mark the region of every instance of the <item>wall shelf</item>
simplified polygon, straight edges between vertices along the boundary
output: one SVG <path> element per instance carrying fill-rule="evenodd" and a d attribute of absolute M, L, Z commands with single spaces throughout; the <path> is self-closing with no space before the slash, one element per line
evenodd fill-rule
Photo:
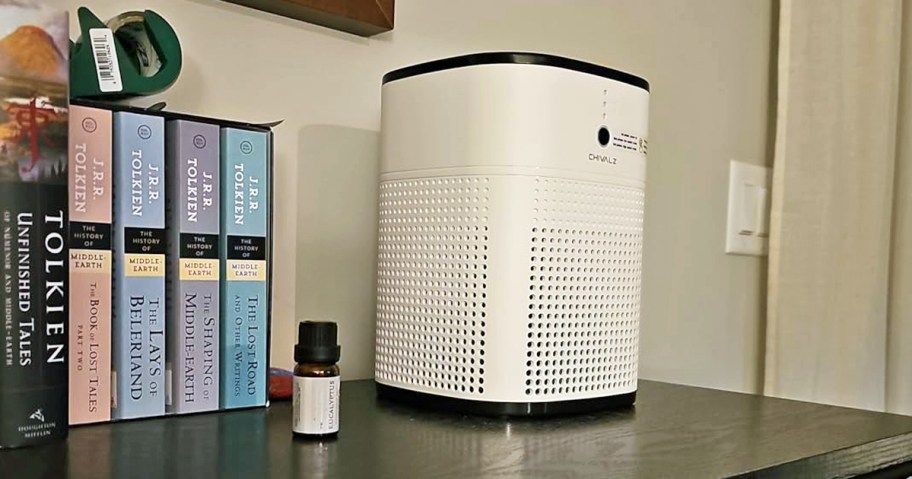
<path fill-rule="evenodd" d="M 394 0 L 225 0 L 224 1 L 327 27 L 361 36 L 368 37 L 394 29 Z"/>

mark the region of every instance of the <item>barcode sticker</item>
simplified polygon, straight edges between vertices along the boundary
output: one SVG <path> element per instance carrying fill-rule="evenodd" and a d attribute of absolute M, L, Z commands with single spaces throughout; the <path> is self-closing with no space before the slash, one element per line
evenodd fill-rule
<path fill-rule="evenodd" d="M 89 30 L 89 35 L 93 51 L 100 92 L 119 92 L 123 90 L 112 30 L 105 28 L 94 28 Z"/>

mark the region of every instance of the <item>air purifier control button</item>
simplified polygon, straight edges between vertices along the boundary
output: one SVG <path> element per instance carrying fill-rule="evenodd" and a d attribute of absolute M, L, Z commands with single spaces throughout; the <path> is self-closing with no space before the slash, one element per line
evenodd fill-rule
<path fill-rule="evenodd" d="M 599 144 L 603 147 L 607 147 L 610 141 L 611 136 L 609 130 L 603 126 L 598 129 L 598 140 Z"/>

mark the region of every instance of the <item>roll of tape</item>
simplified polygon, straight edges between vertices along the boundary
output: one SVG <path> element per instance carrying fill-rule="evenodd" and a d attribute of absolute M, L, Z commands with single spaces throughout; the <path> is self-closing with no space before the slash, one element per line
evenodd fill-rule
<path fill-rule="evenodd" d="M 182 66 L 182 53 L 178 36 L 170 24 L 153 10 L 147 10 L 142 12 L 132 11 L 123 13 L 103 22 L 87 8 L 81 6 L 77 11 L 81 34 L 78 40 L 70 45 L 70 95 L 75 98 L 107 98 L 116 99 L 155 94 L 169 88 L 178 79 Z M 94 45 L 93 35 L 99 37 L 103 36 L 107 46 L 102 53 L 111 56 L 102 59 L 114 64 L 120 74 L 119 88 L 115 90 L 108 83 L 102 84 L 102 75 L 98 73 L 99 56 Z"/>
<path fill-rule="evenodd" d="M 150 77 L 161 71 L 162 63 L 151 41 L 145 25 L 144 12 L 131 11 L 122 13 L 108 20 L 105 25 L 111 29 L 115 36 L 120 40 L 131 60 L 137 67 L 141 76 Z"/>

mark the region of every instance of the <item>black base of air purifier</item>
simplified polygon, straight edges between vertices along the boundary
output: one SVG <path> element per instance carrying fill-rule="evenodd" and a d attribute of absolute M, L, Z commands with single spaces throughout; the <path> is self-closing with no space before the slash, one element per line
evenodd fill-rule
<path fill-rule="evenodd" d="M 618 395 L 594 398 L 547 402 L 502 402 L 469 400 L 416 392 L 375 382 L 378 397 L 407 405 L 429 409 L 477 415 L 492 416 L 533 417 L 552 416 L 587 413 L 630 407 L 635 403 L 636 391 Z"/>

